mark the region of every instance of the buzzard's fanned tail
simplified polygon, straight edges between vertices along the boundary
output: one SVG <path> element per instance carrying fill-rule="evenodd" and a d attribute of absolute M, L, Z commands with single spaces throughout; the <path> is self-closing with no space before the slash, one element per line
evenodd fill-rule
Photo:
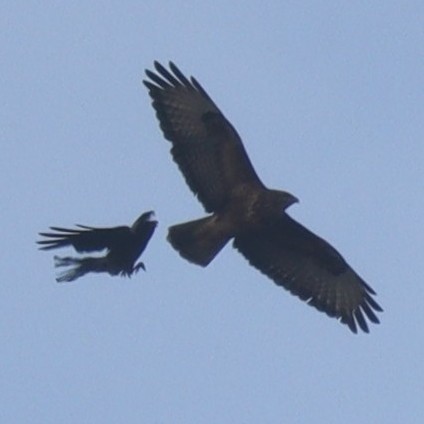
<path fill-rule="evenodd" d="M 181 256 L 191 262 L 201 266 L 206 267 L 226 244 L 232 236 L 217 221 L 215 216 L 210 216 L 205 218 L 173 226 L 169 228 L 168 240 L 175 249 L 179 252 Z"/>

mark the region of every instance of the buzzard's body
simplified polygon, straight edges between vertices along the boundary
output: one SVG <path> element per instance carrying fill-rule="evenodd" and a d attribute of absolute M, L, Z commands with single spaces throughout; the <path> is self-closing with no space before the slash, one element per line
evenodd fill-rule
<path fill-rule="evenodd" d="M 157 221 L 149 220 L 154 212 L 145 212 L 137 219 L 131 227 L 123 226 L 108 228 L 98 228 L 78 225 L 79 229 L 68 229 L 56 227 L 50 227 L 55 233 L 39 233 L 48 239 L 36 242 L 41 245 L 40 249 L 47 250 L 63 247 L 72 246 L 78 252 L 92 252 L 107 249 L 106 255 L 101 257 L 86 257 L 80 258 L 55 256 L 55 267 L 70 266 L 75 266 L 57 278 L 57 282 L 72 281 L 90 272 L 105 272 L 114 275 L 130 276 L 141 268 L 145 269 L 143 262 L 135 263 L 146 247 L 157 225 Z"/>
<path fill-rule="evenodd" d="M 239 135 L 198 82 L 192 77 L 189 81 L 174 64 L 170 62 L 170 71 L 155 61 L 156 73 L 146 70 L 149 80 L 144 81 L 151 97 L 164 135 L 172 144 L 171 152 L 188 185 L 211 216 L 170 227 L 168 239 L 173 246 L 186 260 L 206 267 L 231 238 L 235 248 L 240 251 L 252 265 L 271 278 L 276 283 L 320 310 L 348 325 L 352 331 L 357 332 L 357 324 L 364 331 L 369 332 L 366 318 L 375 323 L 379 322 L 374 312 L 383 310 L 372 297 L 375 293 L 353 270 L 333 247 L 291 218 L 284 210 L 297 201 L 296 197 L 287 192 L 268 189 L 258 177 L 247 155 Z"/>

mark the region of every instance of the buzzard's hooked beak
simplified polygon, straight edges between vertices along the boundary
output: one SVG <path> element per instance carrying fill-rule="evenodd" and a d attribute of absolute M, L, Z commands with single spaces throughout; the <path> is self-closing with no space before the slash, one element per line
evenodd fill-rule
<path fill-rule="evenodd" d="M 299 203 L 299 199 L 295 196 L 289 193 L 286 194 L 288 195 L 286 201 L 285 209 L 296 203 Z"/>

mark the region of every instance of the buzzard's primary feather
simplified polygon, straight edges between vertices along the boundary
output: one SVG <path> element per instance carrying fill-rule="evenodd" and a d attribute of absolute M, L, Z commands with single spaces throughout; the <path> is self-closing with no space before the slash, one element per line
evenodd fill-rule
<path fill-rule="evenodd" d="M 106 272 L 112 275 L 123 275 L 130 276 L 141 268 L 145 269 L 143 262 L 135 263 L 146 247 L 157 225 L 157 221 L 150 220 L 154 212 L 150 211 L 142 214 L 131 227 L 123 226 L 108 228 L 99 228 L 82 225 L 77 225 L 78 229 L 69 229 L 58 227 L 51 227 L 52 232 L 39 234 L 47 239 L 37 242 L 42 250 L 47 250 L 64 247 L 71 246 L 78 252 L 92 252 L 107 249 L 107 253 L 101 257 L 87 257 L 79 258 L 55 256 L 55 267 L 74 266 L 57 277 L 57 282 L 72 281 L 90 272 Z"/>
<path fill-rule="evenodd" d="M 266 188 L 257 175 L 249 159 L 239 135 L 199 83 L 192 76 L 189 80 L 171 61 L 168 69 L 155 61 L 156 72 L 146 70 L 147 79 L 143 81 L 148 90 L 165 138 L 172 143 L 171 153 L 190 188 L 211 215 L 201 219 L 173 226 L 169 230 L 168 239 L 175 249 L 189 261 L 202 266 L 207 266 L 230 239 L 234 239 L 233 244 L 251 264 L 275 282 L 319 310 L 347 325 L 355 333 L 358 327 L 368 333 L 367 319 L 375 323 L 379 322 L 375 312 L 383 310 L 372 297 L 375 293 L 355 272 L 332 246 L 292 219 L 284 210 L 297 201 L 296 197 L 286 192 Z"/>

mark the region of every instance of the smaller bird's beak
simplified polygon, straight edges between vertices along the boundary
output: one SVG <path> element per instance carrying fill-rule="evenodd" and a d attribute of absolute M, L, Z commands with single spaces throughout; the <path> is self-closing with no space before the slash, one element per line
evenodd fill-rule
<path fill-rule="evenodd" d="M 147 215 L 149 220 L 152 220 L 152 218 L 155 218 L 155 213 L 152 209 L 152 211 L 149 211 L 144 214 L 145 215 Z"/>
<path fill-rule="evenodd" d="M 152 219 L 151 218 L 155 216 L 155 212 L 152 210 L 153 211 L 148 211 L 143 213 L 136 221 L 135 224 L 139 222 L 148 222 Z"/>

